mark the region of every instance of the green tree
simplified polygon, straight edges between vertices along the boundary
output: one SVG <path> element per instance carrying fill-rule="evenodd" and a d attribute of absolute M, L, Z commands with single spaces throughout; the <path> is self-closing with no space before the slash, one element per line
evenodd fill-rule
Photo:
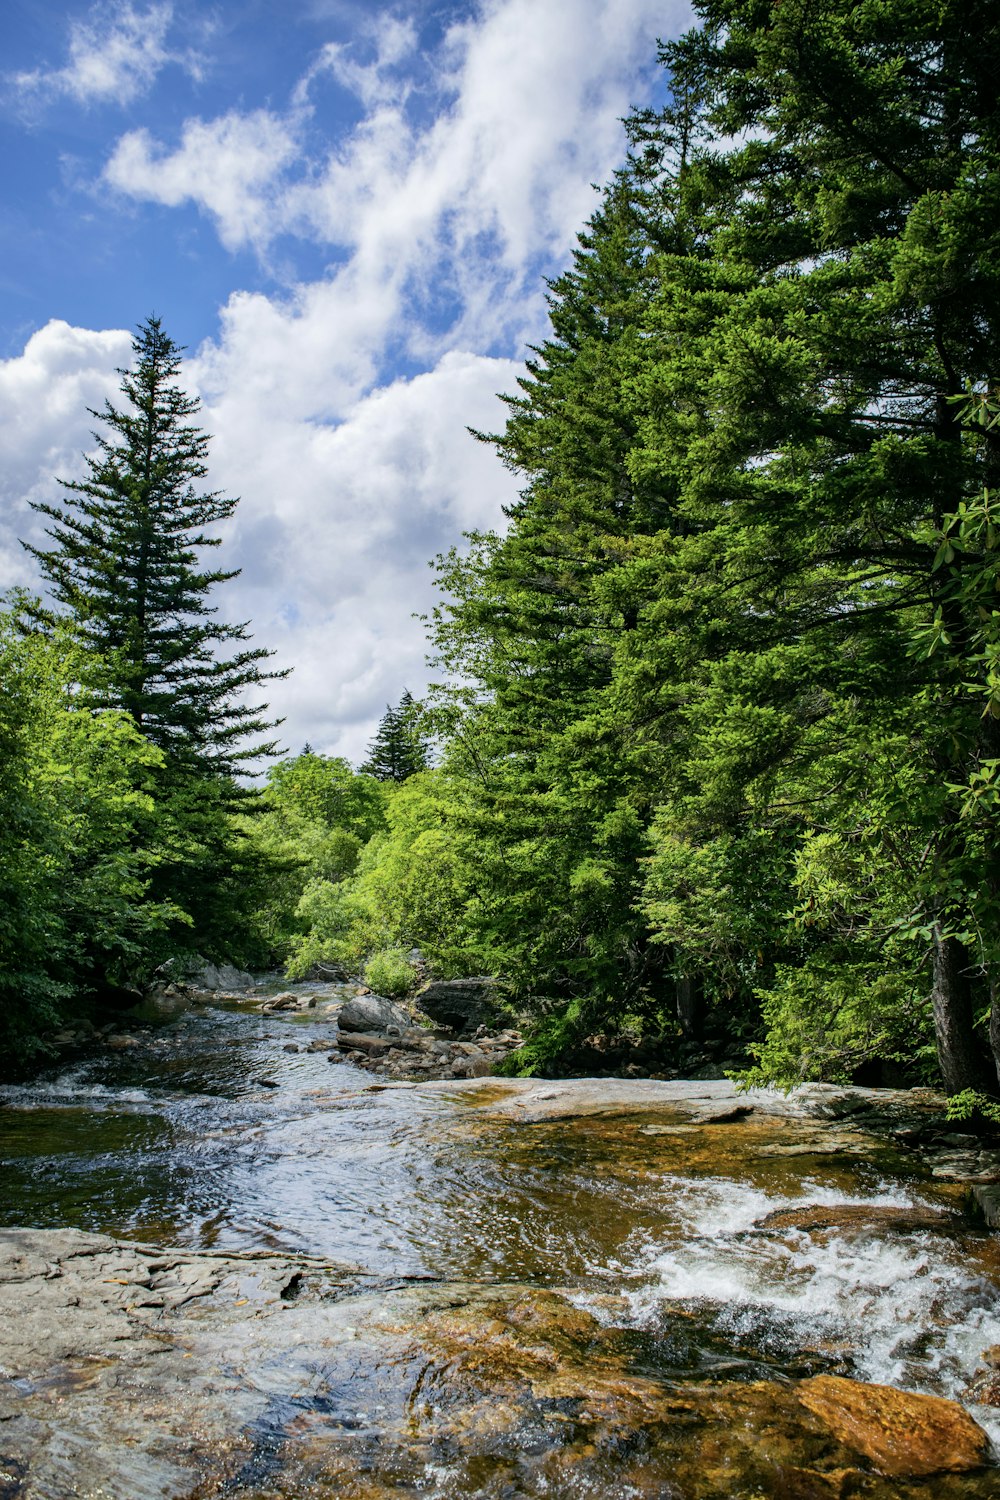
<path fill-rule="evenodd" d="M 74 620 L 86 645 L 104 663 L 99 692 L 108 706 L 125 709 L 144 736 L 178 762 L 190 763 L 200 775 L 230 776 L 275 746 L 246 740 L 273 727 L 245 694 L 281 673 L 263 670 L 270 653 L 265 648 L 227 649 L 248 639 L 246 625 L 222 623 L 208 597 L 215 586 L 235 577 L 238 571 L 205 567 L 200 554 L 221 544 L 207 529 L 231 517 L 237 501 L 200 488 L 206 475 L 207 434 L 191 423 L 200 406 L 179 384 L 181 349 L 165 334 L 159 319 L 150 316 L 133 340 L 134 366 L 119 372 L 125 404 L 91 412 L 103 425 L 95 434 L 96 452 L 86 457 L 87 477 L 64 483 L 64 504 L 32 503 L 49 521 L 50 549 L 25 545 L 37 561 L 59 617 Z"/>
<path fill-rule="evenodd" d="M 671 835 L 710 841 L 735 825 L 765 827 L 787 840 L 835 839 L 837 867 L 853 870 L 852 901 L 840 900 L 839 932 L 866 935 L 868 973 L 923 978 L 923 1006 L 932 1010 L 940 1069 L 949 1091 L 998 1082 L 974 1029 L 988 1003 L 996 963 L 995 836 L 960 816 L 961 795 L 996 758 L 999 722 L 966 687 L 983 643 L 968 591 L 969 556 L 948 540 L 996 467 L 996 444 L 962 415 L 961 391 L 989 387 L 994 368 L 1000 289 L 996 105 L 990 79 L 1000 60 L 1000 27 L 991 6 L 790 1 L 776 9 L 738 0 L 707 0 L 702 27 L 665 51 L 674 79 L 697 82 L 710 143 L 694 154 L 688 189 L 703 216 L 705 255 L 657 259 L 661 286 L 647 330 L 653 356 L 634 388 L 643 441 L 631 458 L 634 473 L 671 478 L 678 496 L 669 558 L 639 596 L 643 695 L 651 682 L 676 683 L 676 636 L 691 637 Z M 815 927 L 800 913 L 804 962 L 820 969 Z M 898 937 L 917 945 L 919 964 L 901 961 Z M 793 1009 L 804 991 L 799 979 L 787 993 Z M 864 759 L 882 769 L 873 789 Z"/>
<path fill-rule="evenodd" d="M 439 769 L 417 773 L 399 785 L 389 784 L 385 805 L 385 826 L 371 837 L 346 878 L 317 871 L 304 887 L 297 914 L 303 930 L 294 942 L 289 974 L 303 975 L 313 963 L 331 960 L 357 967 L 371 954 L 419 946 L 435 971 L 449 975 L 482 971 L 488 956 L 484 946 L 482 916 L 478 902 L 483 867 L 468 837 L 462 806 L 468 792 L 463 782 L 449 777 Z"/>
<path fill-rule="evenodd" d="M 120 710 L 95 711 L 77 689 L 84 653 L 69 631 L 25 635 L 19 627 L 24 601 L 0 614 L 0 1045 L 4 1068 L 39 1052 L 44 1030 L 115 986 L 125 986 L 144 964 L 150 968 L 170 951 L 172 930 L 187 920 L 184 911 L 151 896 L 153 878 L 164 851 L 162 836 L 170 834 L 156 814 L 154 792 L 164 756 L 139 734 L 129 716 Z"/>
<path fill-rule="evenodd" d="M 671 492 L 658 476 L 634 478 L 628 466 L 638 427 L 625 395 L 646 361 L 644 325 L 656 281 L 650 270 L 651 247 L 685 237 L 637 167 L 616 177 L 580 241 L 570 269 L 549 286 L 550 335 L 530 360 L 497 445 L 503 460 L 525 483 L 503 536 L 474 536 L 465 555 L 455 552 L 440 561 L 439 582 L 446 596 L 434 619 L 439 665 L 462 684 L 444 692 L 439 722 L 448 740 L 444 765 L 467 782 L 466 835 L 476 863 L 477 922 L 490 967 L 506 976 L 523 1004 L 535 997 L 547 1016 L 535 1049 L 538 1062 L 588 1032 L 641 1014 L 654 1029 L 671 1028 L 685 988 L 664 945 L 652 944 L 636 903 L 642 888 L 645 830 L 656 808 L 661 749 L 617 711 L 616 662 L 636 622 L 632 602 L 618 582 L 636 544 L 656 537 L 670 511 Z"/>
<path fill-rule="evenodd" d="M 417 706 L 409 692 L 405 690 L 396 708 L 388 706 L 369 748 L 368 758 L 361 768 L 362 772 L 384 782 L 401 782 L 427 768 L 429 761 L 429 748 L 420 728 Z"/>
<path fill-rule="evenodd" d="M 294 944 L 309 927 L 309 920 L 297 911 L 306 886 L 320 882 L 334 888 L 353 874 L 364 845 L 385 825 L 386 787 L 372 777 L 355 773 L 345 759 L 318 755 L 307 746 L 298 756 L 277 763 L 268 769 L 266 783 L 246 824 L 248 836 L 267 863 L 269 874 L 252 919 L 265 951 L 264 963 L 284 962 Z"/>
<path fill-rule="evenodd" d="M 345 758 L 319 755 L 307 746 L 298 756 L 275 763 L 267 772 L 264 799 L 267 806 L 287 816 L 296 815 L 329 829 L 349 829 L 363 843 L 384 826 L 386 794 L 383 786 L 371 775 L 354 772 Z"/>

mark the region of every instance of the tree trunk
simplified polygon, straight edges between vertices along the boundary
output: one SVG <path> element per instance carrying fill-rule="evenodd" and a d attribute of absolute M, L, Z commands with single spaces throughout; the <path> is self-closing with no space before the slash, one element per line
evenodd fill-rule
<path fill-rule="evenodd" d="M 1000 1092 L 1000 983 L 995 976 L 991 982 L 991 1005 L 989 1027 L 989 1038 L 991 1046 L 993 1065 L 996 1078 L 989 1092 Z"/>
<path fill-rule="evenodd" d="M 935 926 L 933 945 L 933 979 L 932 1000 L 938 1058 L 947 1094 L 954 1094 L 969 1089 L 988 1087 L 982 1062 L 981 1049 L 977 1047 L 973 1031 L 974 1012 L 971 985 L 968 972 L 968 954 L 956 937 L 946 936 Z"/>
<path fill-rule="evenodd" d="M 677 979 L 675 994 L 676 1013 L 685 1040 L 699 1041 L 702 1033 L 703 1007 L 703 997 L 700 979 L 685 975 Z"/>

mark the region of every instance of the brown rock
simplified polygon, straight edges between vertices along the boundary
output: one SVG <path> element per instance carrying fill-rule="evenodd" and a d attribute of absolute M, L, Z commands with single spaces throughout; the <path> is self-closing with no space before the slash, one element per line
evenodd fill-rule
<path fill-rule="evenodd" d="M 868 1458 L 878 1471 L 892 1478 L 921 1477 L 944 1472 L 965 1472 L 982 1466 L 988 1459 L 989 1440 L 985 1432 L 957 1403 L 938 1397 L 908 1393 L 892 1387 L 863 1383 L 836 1376 L 821 1375 L 801 1382 L 797 1392 L 800 1402 L 829 1427 L 838 1440 Z"/>
<path fill-rule="evenodd" d="M 809 1205 L 772 1212 L 757 1222 L 757 1227 L 770 1230 L 795 1230 L 808 1233 L 829 1230 L 886 1232 L 893 1231 L 902 1233 L 938 1229 L 954 1229 L 954 1218 L 932 1208 L 865 1205 Z"/>
<path fill-rule="evenodd" d="M 377 1056 L 387 1052 L 395 1045 L 395 1039 L 390 1040 L 384 1037 L 369 1034 L 345 1032 L 340 1032 L 337 1039 L 337 1045 L 341 1050 L 359 1052 L 367 1056 Z"/>
<path fill-rule="evenodd" d="M 979 1372 L 966 1389 L 966 1395 L 968 1399 L 981 1404 L 993 1407 L 1000 1407 L 1000 1375 L 994 1370 L 985 1372 Z"/>

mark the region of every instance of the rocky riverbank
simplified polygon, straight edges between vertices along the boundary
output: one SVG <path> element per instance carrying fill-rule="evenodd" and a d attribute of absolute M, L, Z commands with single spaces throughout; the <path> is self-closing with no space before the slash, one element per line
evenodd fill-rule
<path fill-rule="evenodd" d="M 208 966 L 188 982 L 176 981 L 150 989 L 140 1005 L 112 1020 L 83 1019 L 52 1033 L 44 1040 L 53 1055 L 69 1057 L 102 1048 L 120 1052 L 136 1047 L 165 1020 L 188 1008 L 216 1004 L 239 1004 L 257 996 L 262 1014 L 292 1016 L 307 1013 L 334 1029 L 310 1038 L 306 1044 L 288 1041 L 286 1049 L 326 1052 L 331 1062 L 346 1060 L 374 1074 L 396 1080 L 420 1079 L 441 1080 L 490 1076 L 498 1065 L 523 1045 L 522 1032 L 504 1023 L 504 1012 L 496 1000 L 494 982 L 486 977 L 425 983 L 409 1002 L 397 1002 L 374 994 L 357 980 L 280 990 L 272 976 L 256 977 L 230 967 Z"/>
<path fill-rule="evenodd" d="M 862 1377 L 848 1348 L 824 1334 L 783 1357 L 748 1325 L 724 1352 L 691 1291 L 641 1315 L 625 1283 L 574 1273 L 552 1283 L 384 1274 L 358 1263 L 275 1250 L 249 1252 L 156 1245 L 61 1228 L 0 1233 L 0 1493 L 8 1500 L 214 1500 L 235 1495 L 250 1500 L 398 1500 L 399 1495 L 575 1500 L 584 1495 L 777 1500 L 988 1500 L 1000 1483 L 982 1420 L 1000 1401 L 1000 1348 L 973 1343 L 965 1379 L 968 1404 Z M 826 1161 L 857 1170 L 908 1155 L 941 1106 L 936 1096 L 816 1087 L 796 1095 L 738 1094 L 727 1083 L 473 1080 L 368 1085 L 367 1110 L 390 1111 L 407 1095 L 436 1097 L 471 1144 L 511 1138 L 537 1157 L 577 1139 L 600 1172 L 635 1163 L 621 1178 L 623 1207 L 638 1181 L 651 1193 L 657 1171 L 699 1174 L 786 1174 L 800 1162 L 814 1175 Z M 933 1202 L 831 1203 L 828 1189 L 776 1212 L 763 1197 L 735 1239 L 771 1257 L 839 1254 L 860 1271 L 875 1243 L 954 1244 L 961 1263 L 1000 1278 L 998 1239 L 977 1226 L 963 1193 L 938 1180 Z"/>
<path fill-rule="evenodd" d="M 49 1500 L 160 1500 L 164 1497 L 344 1496 L 356 1500 L 416 1495 L 668 1495 L 727 1500 L 739 1495 L 815 1497 L 862 1495 L 878 1500 L 928 1493 L 918 1482 L 933 1475 L 938 1500 L 996 1495 L 986 1433 L 956 1403 L 821 1373 L 798 1381 L 665 1381 L 642 1356 L 641 1343 L 575 1306 L 570 1289 L 459 1284 L 374 1286 L 341 1266 L 295 1257 L 196 1255 L 66 1231 L 0 1234 L 0 1358 L 0 1482 L 4 1496 Z"/>

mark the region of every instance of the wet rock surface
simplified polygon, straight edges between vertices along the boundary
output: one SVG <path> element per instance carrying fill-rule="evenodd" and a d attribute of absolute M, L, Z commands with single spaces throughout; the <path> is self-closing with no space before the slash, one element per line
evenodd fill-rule
<path fill-rule="evenodd" d="M 909 1477 L 935 1475 L 935 1497 L 996 1495 L 982 1431 L 955 1403 L 821 1376 L 793 1384 L 781 1380 L 695 1381 L 665 1369 L 650 1338 L 603 1325 L 564 1289 L 508 1284 L 377 1285 L 340 1267 L 294 1257 L 195 1256 L 55 1230 L 0 1236 L 0 1298 L 20 1300 L 24 1315 L 6 1321 L 0 1387 L 0 1464 L 9 1494 L 51 1500 L 74 1496 L 126 1500 L 138 1497 L 472 1495 L 489 1496 L 669 1495 L 680 1500 L 730 1500 L 739 1496 L 863 1494 L 879 1500 L 928 1493 L 905 1485 Z"/>
<path fill-rule="evenodd" d="M 351 1035 L 335 1025 L 356 986 L 312 983 L 247 994 L 220 992 L 152 1031 L 130 1026 L 135 1046 L 104 1046 L 47 1082 L 0 1093 L 0 1206 L 5 1222 L 62 1225 L 0 1232 L 0 1497 L 4 1500 L 223 1500 L 486 1496 L 488 1500 L 808 1500 L 812 1497 L 969 1500 L 1000 1494 L 1000 1475 L 975 1424 L 1000 1437 L 1000 1237 L 989 1232 L 957 1167 L 989 1173 L 991 1142 L 945 1120 L 943 1101 L 933 1093 L 829 1088 L 741 1094 L 726 1080 L 577 1079 L 560 1082 L 452 1075 L 454 1065 L 483 1066 L 499 1036 L 444 1037 L 423 1026 Z"/>
<path fill-rule="evenodd" d="M 819 1376 L 801 1383 L 797 1393 L 801 1403 L 828 1425 L 838 1440 L 869 1458 L 879 1473 L 899 1478 L 935 1475 L 945 1472 L 962 1472 L 982 1467 L 989 1455 L 989 1441 L 983 1429 L 956 1403 L 880 1385 L 866 1384 L 833 1376 Z"/>
<path fill-rule="evenodd" d="M 358 1066 L 391 1079 L 424 1081 L 485 1078 L 492 1074 L 496 1066 L 523 1044 L 521 1034 L 513 1029 L 490 1035 L 483 1027 L 469 1040 L 457 1039 L 440 1030 L 432 1032 L 409 1024 L 404 1027 L 392 1027 L 385 1033 L 358 1033 L 344 1030 L 345 1014 L 341 1012 L 337 1044 L 341 1056 Z"/>

